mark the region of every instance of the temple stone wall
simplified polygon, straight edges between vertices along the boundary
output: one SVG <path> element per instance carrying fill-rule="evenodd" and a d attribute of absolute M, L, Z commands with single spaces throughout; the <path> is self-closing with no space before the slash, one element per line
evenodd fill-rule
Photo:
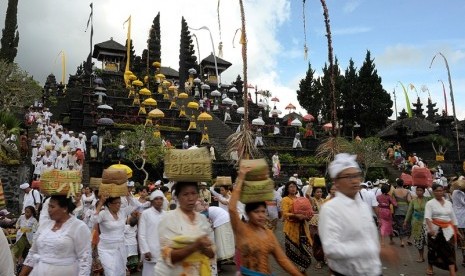
<path fill-rule="evenodd" d="M 20 203 L 22 202 L 23 194 L 19 187 L 23 182 L 29 182 L 30 178 L 30 166 L 24 164 L 13 166 L 0 166 L 0 177 L 2 182 L 8 211 L 18 214 L 20 213 Z"/>

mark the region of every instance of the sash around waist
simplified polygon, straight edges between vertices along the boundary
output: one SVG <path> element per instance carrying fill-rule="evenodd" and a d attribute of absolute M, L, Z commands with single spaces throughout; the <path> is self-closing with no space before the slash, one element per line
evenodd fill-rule
<path fill-rule="evenodd" d="M 74 264 L 77 260 L 77 259 L 73 257 L 63 258 L 57 258 L 41 257 L 40 255 L 36 254 L 34 254 L 33 259 L 35 263 L 43 263 L 58 266 L 68 266 Z"/>

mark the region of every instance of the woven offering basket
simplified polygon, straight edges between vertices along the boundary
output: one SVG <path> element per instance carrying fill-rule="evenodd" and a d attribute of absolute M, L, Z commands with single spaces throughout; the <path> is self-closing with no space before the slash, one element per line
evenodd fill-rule
<path fill-rule="evenodd" d="M 115 197 L 126 196 L 128 193 L 127 184 L 105 184 L 101 183 L 99 187 L 99 194 L 107 194 L 111 197 Z"/>
<path fill-rule="evenodd" d="M 243 166 L 250 167 L 251 169 L 247 174 L 245 178 L 246 181 L 260 181 L 268 179 L 270 172 L 268 164 L 265 159 L 254 159 L 248 160 L 242 159 L 240 165 Z"/>
<path fill-rule="evenodd" d="M 99 187 L 102 182 L 102 178 L 90 177 L 89 183 L 89 187 L 93 189 L 99 189 Z"/>
<path fill-rule="evenodd" d="M 269 201 L 274 199 L 274 183 L 272 179 L 268 178 L 266 180 L 256 181 L 244 181 L 240 197 L 240 201 L 243 203 L 249 203 L 256 202 Z"/>
<path fill-rule="evenodd" d="M 112 184 L 121 185 L 126 183 L 128 179 L 126 171 L 123 169 L 116 169 L 111 168 L 103 170 L 101 182 L 104 184 Z"/>
<path fill-rule="evenodd" d="M 232 184 L 232 178 L 229 176 L 217 176 L 215 183 L 215 186 L 231 186 Z"/>
<path fill-rule="evenodd" d="M 74 171 L 52 170 L 44 172 L 41 176 L 40 187 L 39 189 L 41 193 L 47 196 L 58 195 L 74 196 L 80 193 L 81 185 L 81 175 L 79 171 Z"/>
<path fill-rule="evenodd" d="M 171 149 L 165 154 L 164 161 L 164 170 L 165 174 L 169 180 L 181 182 L 179 181 L 195 182 L 210 181 L 212 176 L 212 162 L 208 148 L 202 147 L 202 148 L 186 150 L 175 149 Z"/>

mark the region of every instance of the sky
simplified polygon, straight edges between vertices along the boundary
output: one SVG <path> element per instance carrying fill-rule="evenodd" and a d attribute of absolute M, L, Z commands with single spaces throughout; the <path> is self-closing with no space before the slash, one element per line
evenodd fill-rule
<path fill-rule="evenodd" d="M 411 102 L 416 102 L 417 94 L 425 104 L 429 96 L 424 86 L 441 112 L 445 106 L 441 79 L 445 84 L 449 114 L 453 114 L 447 72 L 444 60 L 438 56 L 430 69 L 431 59 L 440 51 L 447 58 L 450 69 L 457 116 L 459 120 L 465 119 L 465 33 L 463 15 L 465 11 L 465 0 L 393 0 L 387 1 L 353 0 L 326 0 L 329 9 L 334 51 L 343 72 L 352 58 L 357 68 L 362 66 L 367 50 L 370 51 L 385 90 L 392 95 L 395 90 L 398 113 L 407 106 L 399 81 L 405 85 Z M 58 55 L 63 49 L 67 59 L 67 74 L 74 74 L 78 65 L 86 58 L 90 50 L 89 41 L 89 31 L 85 32 L 90 10 L 89 3 L 94 2 L 94 44 L 112 39 L 124 45 L 127 33 L 122 23 L 132 15 L 132 38 L 137 56 L 142 54 L 153 19 L 160 11 L 161 23 L 162 65 L 178 69 L 179 42 L 182 15 L 191 28 L 209 27 L 217 53 L 219 41 L 223 41 L 223 58 L 234 64 L 221 75 L 222 83 L 232 83 L 242 71 L 242 61 L 239 34 L 233 39 L 236 30 L 241 27 L 239 0 L 130 0 L 42 0 L 38 1 L 19 1 L 18 12 L 19 47 L 16 62 L 43 85 L 48 74 L 53 73 L 61 80 L 61 64 Z M 309 62 L 320 76 L 328 56 L 321 2 L 317 0 L 307 0 L 304 9 L 302 0 L 244 0 L 248 43 L 248 81 L 260 90 L 268 90 L 281 101 L 276 106 L 282 110 L 289 103 L 296 105 L 299 112 L 307 113 L 299 107 L 296 95 L 300 80 L 305 77 Z M 200 60 L 213 52 L 208 30 L 192 31 L 198 37 Z M 0 28 L 4 27 L 7 0 L 0 2 Z M 308 59 L 304 58 L 304 36 L 309 49 Z M 408 84 L 413 84 L 417 91 L 410 89 Z M 306 18 L 304 33 L 303 10 Z M 219 2 L 220 27 L 217 12 Z"/>

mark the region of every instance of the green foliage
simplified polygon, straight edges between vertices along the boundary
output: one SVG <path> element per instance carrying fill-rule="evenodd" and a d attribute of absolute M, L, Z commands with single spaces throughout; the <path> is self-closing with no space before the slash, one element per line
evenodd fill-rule
<path fill-rule="evenodd" d="M 5 27 L 2 31 L 1 45 L 0 50 L 0 58 L 8 62 L 9 63 L 13 63 L 15 58 L 17 54 L 17 49 L 19 41 L 19 35 L 17 23 L 17 14 L 18 0 L 8 0 L 8 5 L 6 13 L 5 22 Z"/>
<path fill-rule="evenodd" d="M 387 143 L 383 140 L 377 137 L 370 137 L 362 139 L 361 141 L 354 140 L 352 143 L 353 152 L 357 155 L 357 160 L 362 166 L 366 172 L 369 168 L 382 161 L 381 157 L 387 147 Z"/>
<path fill-rule="evenodd" d="M 375 181 L 378 179 L 387 179 L 388 177 L 388 176 L 386 172 L 386 168 L 382 167 L 370 167 L 366 173 L 365 177 L 365 181 Z"/>
<path fill-rule="evenodd" d="M 5 111 L 22 110 L 24 107 L 32 104 L 34 100 L 41 97 L 42 89 L 39 84 L 16 64 L 14 63 L 9 63 L 3 60 L 0 60 L 0 111 Z"/>
<path fill-rule="evenodd" d="M 358 71 L 352 59 L 349 60 L 349 66 L 342 75 L 336 57 L 334 66 L 335 72 L 335 99 L 337 118 L 343 120 L 342 129 L 345 135 L 350 136 L 352 131 L 352 127 L 357 121 L 361 126 L 358 130 L 362 136 L 368 137 L 376 133 L 380 130 L 385 127 L 387 119 L 391 116 L 393 103 L 389 94 L 383 88 L 374 63 L 368 50 L 366 56 L 364 63 Z M 309 63 L 309 67 L 306 77 L 300 81 L 299 88 L 297 95 L 299 103 L 307 112 L 316 116 L 321 112 L 324 122 L 328 122 L 331 118 L 330 77 L 330 69 L 327 64 L 322 68 L 323 76 L 315 79 L 315 72 Z"/>
<path fill-rule="evenodd" d="M 304 156 L 306 157 L 301 157 L 295 158 L 295 162 L 298 164 L 309 165 L 320 165 L 324 164 L 323 160 L 320 158 L 313 156 Z"/>
<path fill-rule="evenodd" d="M 366 57 L 364 62 L 358 73 L 357 90 L 361 94 L 356 98 L 359 100 L 357 109 L 359 109 L 360 115 L 361 131 L 364 136 L 369 136 L 375 134 L 384 127 L 385 127 L 387 119 L 392 115 L 392 110 L 393 102 L 390 97 L 390 94 L 384 90 L 381 83 L 382 79 L 378 76 L 373 59 L 371 59 L 370 51 L 367 51 Z"/>
<path fill-rule="evenodd" d="M 0 111 L 0 128 L 2 132 L 6 135 L 12 134 L 19 135 L 21 122 L 12 113 L 3 111 Z"/>
<path fill-rule="evenodd" d="M 294 161 L 294 156 L 288 153 L 286 153 L 279 155 L 280 164 L 281 163 L 293 163 Z"/>
<path fill-rule="evenodd" d="M 316 177 L 321 175 L 320 171 L 314 168 L 309 168 L 307 172 L 308 177 Z"/>
<path fill-rule="evenodd" d="M 151 71 L 152 76 L 155 72 L 152 65 L 155 61 L 161 62 L 161 41 L 160 20 L 160 12 L 158 12 L 158 13 L 154 19 L 153 22 L 152 26 L 149 33 L 149 38 L 147 42 L 147 46 L 149 55 L 149 65 L 152 70 Z"/>
<path fill-rule="evenodd" d="M 352 152 L 352 144 L 346 139 L 342 137 L 329 137 L 321 143 L 318 146 L 316 150 L 316 157 L 324 163 L 329 164 L 333 160 L 335 155 L 339 153 L 348 152 Z"/>
<path fill-rule="evenodd" d="M 322 104 L 322 100 L 324 96 L 321 91 L 318 87 L 318 81 L 314 78 L 315 70 L 313 70 L 309 62 L 307 73 L 305 78 L 301 80 L 299 86 L 299 90 L 297 90 L 297 98 L 300 105 L 310 114 L 317 116 L 321 110 Z"/>
<path fill-rule="evenodd" d="M 193 68 L 199 71 L 197 60 L 195 53 L 193 42 L 186 20 L 182 17 L 180 44 L 179 61 L 179 91 L 184 91 L 185 87 L 185 82 L 188 76 L 188 70 Z"/>
<path fill-rule="evenodd" d="M 132 131 L 124 131 L 119 133 L 115 140 L 126 147 L 127 158 L 131 161 L 135 162 L 136 161 L 144 160 L 150 163 L 155 166 L 163 159 L 164 153 L 164 147 L 163 147 L 160 139 L 153 136 L 154 128 L 145 127 L 142 125 L 136 125 Z M 143 139 L 145 142 L 145 152 L 141 150 L 140 144 Z"/>
<path fill-rule="evenodd" d="M 430 143 L 431 142 L 432 147 L 436 155 L 444 155 L 449 147 L 450 147 L 454 144 L 451 140 L 437 134 L 432 134 L 427 137 L 427 139 Z"/>

